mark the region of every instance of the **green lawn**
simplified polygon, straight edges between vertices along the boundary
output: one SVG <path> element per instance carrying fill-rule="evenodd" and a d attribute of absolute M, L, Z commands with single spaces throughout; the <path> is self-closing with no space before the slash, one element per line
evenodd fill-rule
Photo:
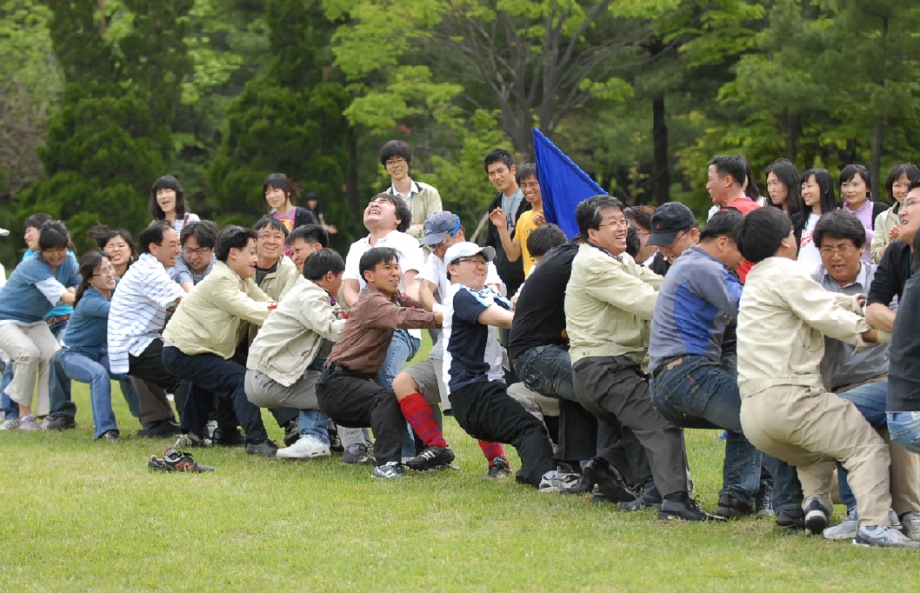
<path fill-rule="evenodd" d="M 161 454 L 170 441 L 130 438 L 118 443 L 93 442 L 86 385 L 73 384 L 79 410 L 77 430 L 47 433 L 0 432 L 0 510 L 0 592 L 53 591 L 344 591 L 886 591 L 916 590 L 920 577 L 920 558 L 914 550 L 861 549 L 846 543 L 772 533 L 772 520 L 754 519 L 724 524 L 676 524 L 659 522 L 652 511 L 629 514 L 573 496 L 547 495 L 509 481 L 482 483 L 486 465 L 476 444 L 448 418 L 446 433 L 456 452 L 460 470 L 418 475 L 397 482 L 371 479 L 369 468 L 342 466 L 335 457 L 317 462 L 288 462 L 247 456 L 241 449 L 196 449 L 198 460 L 217 467 L 213 474 L 166 474 L 149 472 L 145 463 L 152 453 Z M 714 509 L 720 484 L 722 443 L 713 431 L 688 431 L 687 440 L 698 495 L 706 509 Z M 138 428 L 115 387 L 117 415 L 123 434 L 132 434 Z M 280 441 L 281 431 L 264 415 L 274 438 Z"/>

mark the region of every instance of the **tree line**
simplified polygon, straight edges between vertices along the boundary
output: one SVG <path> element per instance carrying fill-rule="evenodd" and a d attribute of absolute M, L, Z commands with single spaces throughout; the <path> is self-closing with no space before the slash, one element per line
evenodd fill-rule
<path fill-rule="evenodd" d="M 45 211 L 67 221 L 80 248 L 88 245 L 84 232 L 98 220 L 137 231 L 148 222 L 147 197 L 151 182 L 168 171 L 183 181 L 192 211 L 222 223 L 250 223 L 265 210 L 260 183 L 269 172 L 282 171 L 319 194 L 326 218 L 343 229 L 342 242 L 360 231 L 360 213 L 367 198 L 387 184 L 376 154 L 385 140 L 400 137 L 413 148 L 413 177 L 439 187 L 446 208 L 459 212 L 468 226 L 475 226 L 491 194 L 480 160 L 492 147 L 510 148 L 524 161 L 532 158 L 531 127 L 538 127 L 611 193 L 635 204 L 682 200 L 700 213 L 709 199 L 704 189 L 706 164 L 715 153 L 744 153 L 758 173 L 775 158 L 787 157 L 800 167 L 823 166 L 834 172 L 852 161 L 869 166 L 875 195 L 887 200 L 881 182 L 891 164 L 920 160 L 914 136 L 920 124 L 920 3 L 897 0 L 190 0 L 2 0 L 0 8 L 0 224 L 18 234 L 23 219 L 34 211 Z M 10 238 L 0 245 L 0 257 L 12 263 L 20 241 Z"/>

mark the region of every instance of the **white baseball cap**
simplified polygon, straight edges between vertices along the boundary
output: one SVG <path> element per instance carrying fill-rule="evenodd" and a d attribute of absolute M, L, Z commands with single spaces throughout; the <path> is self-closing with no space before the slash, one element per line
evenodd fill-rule
<path fill-rule="evenodd" d="M 491 262 L 495 256 L 495 249 L 489 246 L 482 247 L 472 242 L 461 242 L 453 245 L 448 249 L 445 255 L 444 260 L 448 265 L 456 263 L 458 259 L 473 256 L 479 254 L 483 255 L 487 262 Z"/>

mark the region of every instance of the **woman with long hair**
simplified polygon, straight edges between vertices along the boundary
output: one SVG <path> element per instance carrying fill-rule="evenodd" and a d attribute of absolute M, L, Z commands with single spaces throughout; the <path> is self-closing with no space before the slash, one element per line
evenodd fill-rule
<path fill-rule="evenodd" d="M 772 206 L 780 208 L 790 217 L 794 216 L 804 209 L 804 203 L 801 192 L 802 182 L 799 174 L 794 164 L 787 159 L 781 158 L 771 163 L 764 171 L 769 201 Z"/>
<path fill-rule="evenodd" d="M 182 229 L 187 223 L 199 220 L 198 216 L 188 211 L 186 203 L 184 190 L 180 182 L 173 175 L 164 175 L 155 181 L 151 188 L 150 195 L 149 210 L 155 220 L 167 220 L 173 227 L 176 232 L 180 234 Z"/>
<path fill-rule="evenodd" d="M 822 262 L 819 251 L 813 240 L 812 234 L 819 218 L 823 214 L 837 209 L 838 205 L 834 191 L 834 182 L 832 176 L 825 168 L 813 168 L 805 171 L 802 176 L 802 187 L 801 191 L 805 207 L 802 211 L 793 217 L 793 227 L 799 246 L 798 260 L 810 263 L 818 264 Z"/>
<path fill-rule="evenodd" d="M 109 229 L 105 224 L 97 223 L 88 233 L 89 237 L 95 241 L 99 249 L 107 255 L 115 269 L 116 278 L 121 278 L 130 266 L 138 258 L 138 249 L 130 232 L 118 229 Z"/>

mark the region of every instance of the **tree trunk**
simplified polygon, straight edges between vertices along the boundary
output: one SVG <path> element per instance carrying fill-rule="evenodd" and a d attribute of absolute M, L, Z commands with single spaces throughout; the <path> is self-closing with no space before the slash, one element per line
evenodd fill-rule
<path fill-rule="evenodd" d="M 669 201 L 670 175 L 668 153 L 668 141 L 666 117 L 665 98 L 663 93 L 653 98 L 652 104 L 653 112 L 653 143 L 654 163 L 653 186 L 653 200 L 659 205 Z"/>
<path fill-rule="evenodd" d="M 881 156 L 883 145 L 884 121 L 884 116 L 880 115 L 876 115 L 874 123 L 871 144 L 871 152 L 870 173 L 872 193 L 874 199 L 878 200 L 882 199 L 881 184 Z"/>
<path fill-rule="evenodd" d="M 348 155 L 348 163 L 345 172 L 345 199 L 352 221 L 363 221 L 363 213 L 358 203 L 358 189 L 359 179 L 357 166 L 359 162 L 357 134 L 353 126 L 349 126 L 346 141 L 346 148 Z"/>

